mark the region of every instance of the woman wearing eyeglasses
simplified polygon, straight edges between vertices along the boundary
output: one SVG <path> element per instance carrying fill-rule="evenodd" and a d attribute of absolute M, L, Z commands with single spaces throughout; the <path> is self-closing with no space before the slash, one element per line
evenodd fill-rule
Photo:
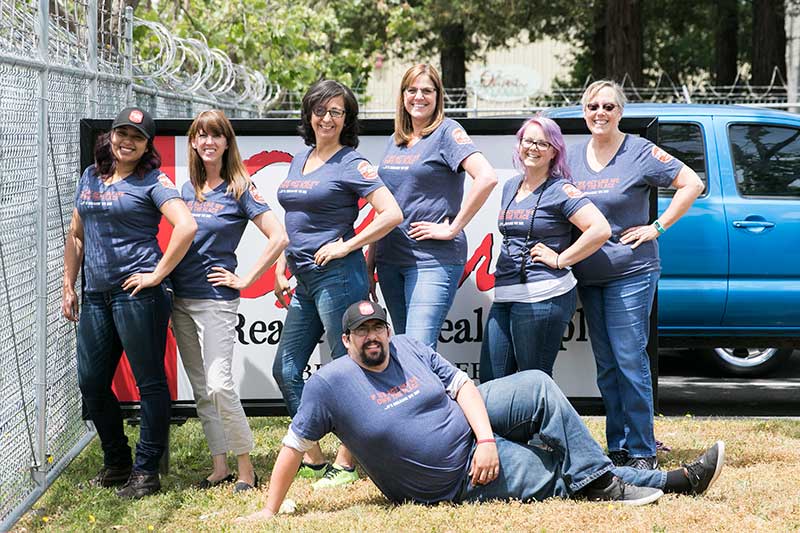
<path fill-rule="evenodd" d="M 497 182 L 494 170 L 458 122 L 444 117 L 444 97 L 441 79 L 435 68 L 426 64 L 419 64 L 409 69 L 402 78 L 395 119 L 395 131 L 389 140 L 379 168 L 381 176 L 403 210 L 404 222 L 371 248 L 368 255 L 370 279 L 374 284 L 374 271 L 377 264 L 378 279 L 397 334 L 405 333 L 434 348 L 437 344 L 440 329 L 453 302 L 467 256 L 467 243 L 463 229 L 484 203 Z M 465 171 L 474 179 L 466 199 L 464 195 Z"/>
<path fill-rule="evenodd" d="M 484 382 L 524 370 L 537 369 L 551 375 L 564 331 L 576 308 L 576 280 L 571 271 L 571 266 L 598 250 L 611 233 L 610 226 L 598 209 L 571 183 L 564 141 L 558 125 L 550 119 L 537 116 L 526 121 L 516 134 L 517 141 L 513 157 L 514 165 L 523 173 L 504 183 L 498 224 L 503 240 L 496 266 L 494 299 L 485 328 L 480 360 L 480 381 Z M 583 233 L 572 245 L 571 236 L 573 225 Z"/>
<path fill-rule="evenodd" d="M 584 309 L 598 372 L 597 381 L 606 409 L 606 433 L 609 456 L 615 464 L 647 469 L 656 468 L 656 447 L 653 429 L 653 397 L 649 360 L 646 348 L 649 335 L 649 317 L 660 271 L 657 238 L 680 219 L 703 189 L 703 184 L 694 171 L 647 140 L 622 133 L 619 128 L 625 102 L 621 87 L 612 81 L 601 80 L 589 85 L 582 97 L 585 121 L 591 133 L 589 141 L 570 147 L 568 161 L 577 187 L 588 196 L 610 222 L 613 236 L 596 252 L 574 267 L 579 284 L 579 295 Z M 671 187 L 676 191 L 667 209 L 652 223 L 649 217 L 649 198 L 652 187 Z"/>
<path fill-rule="evenodd" d="M 362 248 L 382 237 L 403 220 L 402 212 L 372 165 L 354 149 L 358 146 L 358 103 L 350 89 L 336 81 L 323 80 L 314 84 L 303 97 L 300 134 L 310 148 L 295 154 L 286 178 L 278 188 L 277 199 L 285 211 L 285 224 L 291 243 L 277 261 L 275 294 L 281 304 L 288 309 L 273 367 L 273 375 L 281 391 L 291 417 L 297 412 L 303 388 L 303 373 L 311 355 L 324 331 L 333 359 L 347 353 L 341 339 L 342 333 L 341 318 L 350 304 L 368 298 L 369 286 Z M 328 465 L 318 445 L 306 453 L 299 475 L 303 477 L 321 478 L 314 487 L 319 488 L 343 484 L 357 479 L 352 458 L 345 448 L 340 448 L 334 465 Z M 372 221 L 356 236 L 353 226 L 359 212 L 358 202 L 363 196 L 376 212 Z M 285 275 L 287 263 L 298 283 L 289 303 L 289 283 Z"/>

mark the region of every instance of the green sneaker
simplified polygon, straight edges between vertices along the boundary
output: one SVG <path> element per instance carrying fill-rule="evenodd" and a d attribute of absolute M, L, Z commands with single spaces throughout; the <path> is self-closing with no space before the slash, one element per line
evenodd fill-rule
<path fill-rule="evenodd" d="M 349 484 L 357 481 L 359 477 L 355 469 L 351 470 L 344 469 L 338 465 L 334 464 L 327 467 L 322 478 L 312 484 L 312 489 L 317 490 L 331 488 Z"/>
<path fill-rule="evenodd" d="M 302 461 L 295 478 L 314 479 L 319 479 L 323 477 L 327 471 L 331 467 L 330 463 L 325 463 L 318 465 L 311 465 Z"/>

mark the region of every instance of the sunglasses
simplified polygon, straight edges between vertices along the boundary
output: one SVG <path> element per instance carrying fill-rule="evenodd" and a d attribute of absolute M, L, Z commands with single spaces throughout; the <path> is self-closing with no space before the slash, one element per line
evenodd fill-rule
<path fill-rule="evenodd" d="M 345 115 L 345 111 L 337 108 L 332 108 L 328 109 L 323 106 L 317 106 L 312 109 L 312 113 L 318 117 L 323 118 L 326 114 L 330 114 L 331 118 L 337 119 L 342 117 Z"/>
<path fill-rule="evenodd" d="M 602 104 L 603 110 L 607 112 L 612 112 L 618 107 L 617 104 L 611 103 Z M 588 110 L 593 111 L 597 111 L 602 105 L 595 103 L 590 103 L 586 105 Z"/>

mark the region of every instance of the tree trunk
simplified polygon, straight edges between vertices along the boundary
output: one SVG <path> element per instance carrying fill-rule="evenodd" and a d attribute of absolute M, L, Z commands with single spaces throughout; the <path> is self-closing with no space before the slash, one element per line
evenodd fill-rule
<path fill-rule="evenodd" d="M 737 72 L 738 44 L 738 0 L 716 0 L 713 11 L 714 33 L 714 77 L 716 85 L 732 85 L 735 80 Z"/>
<path fill-rule="evenodd" d="M 606 8 L 605 53 L 606 76 L 621 82 L 626 73 L 635 86 L 643 86 L 643 40 L 641 16 L 642 7 L 640 0 L 607 0 Z"/>
<path fill-rule="evenodd" d="M 443 27 L 441 33 L 440 63 L 442 71 L 442 81 L 446 90 L 445 101 L 445 107 L 466 107 L 466 94 L 464 90 L 466 86 L 466 53 L 464 45 L 466 38 L 463 24 L 458 24 L 449 24 Z"/>
<path fill-rule="evenodd" d="M 751 84 L 757 86 L 766 86 L 770 84 L 774 68 L 777 67 L 786 80 L 786 41 L 784 0 L 753 0 L 752 6 L 753 24 L 752 31 Z"/>
<path fill-rule="evenodd" d="M 606 60 L 605 56 L 606 34 L 606 0 L 595 0 L 593 7 L 593 26 L 594 32 L 592 37 L 591 50 L 591 75 L 596 80 L 606 78 Z"/>

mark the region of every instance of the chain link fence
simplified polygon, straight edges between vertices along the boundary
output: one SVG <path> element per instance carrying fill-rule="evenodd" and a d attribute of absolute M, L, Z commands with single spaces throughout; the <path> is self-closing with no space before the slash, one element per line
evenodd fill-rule
<path fill-rule="evenodd" d="M 69 224 L 79 169 L 79 121 L 83 118 L 112 118 L 123 106 L 135 104 L 150 110 L 155 118 L 190 117 L 204 109 L 220 108 L 233 117 L 261 116 L 283 92 L 258 73 L 232 63 L 221 51 L 208 48 L 202 41 L 172 37 L 163 26 L 135 19 L 119 0 L 59 0 L 0 0 L 0 531 L 8 530 L 95 435 L 90 424 L 84 423 L 76 370 L 76 328 L 60 316 L 64 238 Z M 162 55 L 155 59 L 142 59 L 132 52 L 133 29 L 154 34 Z"/>

